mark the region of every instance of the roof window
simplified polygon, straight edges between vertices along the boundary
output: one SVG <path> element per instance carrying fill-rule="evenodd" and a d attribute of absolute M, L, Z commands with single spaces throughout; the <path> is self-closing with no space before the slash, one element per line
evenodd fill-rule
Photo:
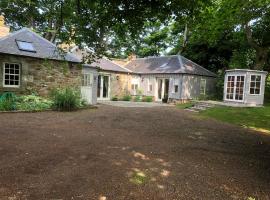
<path fill-rule="evenodd" d="M 33 52 L 35 53 L 36 51 L 32 43 L 30 42 L 23 41 L 17 40 L 16 41 L 16 42 L 18 46 L 19 50 L 24 51 Z"/>

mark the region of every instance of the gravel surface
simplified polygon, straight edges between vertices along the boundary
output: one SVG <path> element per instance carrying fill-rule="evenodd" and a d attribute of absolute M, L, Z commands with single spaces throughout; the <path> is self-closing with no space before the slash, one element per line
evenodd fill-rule
<path fill-rule="evenodd" d="M 201 119 L 196 114 L 170 107 L 136 108 L 126 108 L 103 105 L 96 109 L 83 110 L 76 112 L 10 113 L 0 114 L 0 200 L 33 200 L 44 199 L 57 200 L 64 199 L 81 200 L 94 199 L 101 200 L 166 199 L 170 200 L 187 199 L 242 199 L 246 200 L 250 197 L 257 199 L 270 199 L 270 136 L 265 135 L 235 126 L 212 120 Z"/>

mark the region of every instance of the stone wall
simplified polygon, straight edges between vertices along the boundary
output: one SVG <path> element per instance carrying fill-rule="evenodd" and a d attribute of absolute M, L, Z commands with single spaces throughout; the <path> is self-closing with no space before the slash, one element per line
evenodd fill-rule
<path fill-rule="evenodd" d="M 43 96 L 47 96 L 50 90 L 54 88 L 65 87 L 65 86 L 78 87 L 81 85 L 81 67 L 77 64 L 73 64 L 61 61 L 56 61 L 17 56 L 0 54 L 0 92 L 11 91 L 20 94 L 30 94 L 35 92 Z M 4 63 L 16 63 L 20 64 L 21 69 L 20 84 L 20 88 L 11 88 L 3 87 L 3 71 Z"/>
<path fill-rule="evenodd" d="M 131 75 L 122 73 L 111 73 L 110 76 L 110 82 L 111 84 L 110 89 L 111 87 L 110 96 L 111 98 L 115 96 L 122 97 L 125 95 L 129 94 L 131 89 Z"/>

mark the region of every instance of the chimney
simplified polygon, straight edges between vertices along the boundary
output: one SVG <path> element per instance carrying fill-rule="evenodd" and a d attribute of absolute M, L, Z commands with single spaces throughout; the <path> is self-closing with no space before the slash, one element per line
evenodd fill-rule
<path fill-rule="evenodd" d="M 132 53 L 128 56 L 128 61 L 131 61 L 136 59 L 137 58 L 136 54 Z"/>
<path fill-rule="evenodd" d="M 5 23 L 5 19 L 3 15 L 0 15 L 0 38 L 3 37 L 7 36 L 8 35 L 10 30 L 9 26 L 6 26 Z"/>

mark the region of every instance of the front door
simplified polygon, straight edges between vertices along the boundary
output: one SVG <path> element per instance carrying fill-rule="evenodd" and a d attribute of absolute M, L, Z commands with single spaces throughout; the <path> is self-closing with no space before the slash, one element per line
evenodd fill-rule
<path fill-rule="evenodd" d="M 96 103 L 93 98 L 92 92 L 93 82 L 93 74 L 88 73 L 84 73 L 82 78 L 81 95 L 82 99 L 86 101 L 88 105 L 89 104 L 94 104 Z"/>
<path fill-rule="evenodd" d="M 98 78 L 98 83 L 97 94 L 97 98 L 100 100 L 109 100 L 109 96 L 110 84 L 110 77 L 106 75 L 99 75 Z"/>
<path fill-rule="evenodd" d="M 245 76 L 239 75 L 235 76 L 229 76 L 227 77 L 226 94 L 226 100 L 237 101 L 241 102 L 242 101 L 244 100 L 244 88 Z"/>
<path fill-rule="evenodd" d="M 157 93 L 158 101 L 160 101 L 164 98 L 168 98 L 169 92 L 169 79 L 164 79 L 158 78 L 157 81 L 157 86 L 158 84 L 157 91 L 158 89 Z"/>

